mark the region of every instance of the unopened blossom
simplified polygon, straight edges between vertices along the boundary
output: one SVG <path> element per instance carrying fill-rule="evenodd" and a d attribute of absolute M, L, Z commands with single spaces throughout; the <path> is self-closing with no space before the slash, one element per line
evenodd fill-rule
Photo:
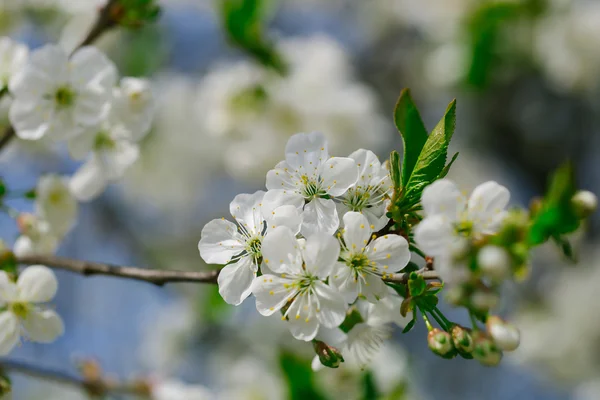
<path fill-rule="evenodd" d="M 113 90 L 114 99 L 112 105 L 112 110 L 121 122 L 131 133 L 133 140 L 138 140 L 142 137 L 147 134 L 151 127 L 153 121 L 155 109 L 155 102 L 149 81 L 145 79 L 129 77 L 121 78 L 120 85 Z"/>
<path fill-rule="evenodd" d="M 83 47 L 70 56 L 61 47 L 54 45 L 47 45 L 32 52 L 25 67 L 10 80 L 9 89 L 14 98 L 9 114 L 10 120 L 19 138 L 31 140 L 36 140 L 46 136 L 55 139 L 69 138 L 80 134 L 86 129 L 102 122 L 108 111 L 108 107 L 116 81 L 116 68 L 106 56 L 94 47 Z"/>
<path fill-rule="evenodd" d="M 488 333 L 492 338 L 497 346 L 502 350 L 507 351 L 513 351 L 517 349 L 520 343 L 520 332 L 514 325 L 502 320 L 502 319 L 497 316 L 489 316 L 486 322 L 486 325 Z"/>
<path fill-rule="evenodd" d="M 17 219 L 17 224 L 21 234 L 15 242 L 13 249 L 14 254 L 18 256 L 41 255 L 53 254 L 56 250 L 59 244 L 60 237 L 53 231 L 51 225 L 45 220 L 38 216 L 33 214 L 23 213 Z"/>
<path fill-rule="evenodd" d="M 77 160 L 86 159 L 85 163 L 75 172 L 70 181 L 70 190 L 79 201 L 89 201 L 101 194 L 107 185 L 120 179 L 128 168 L 136 161 L 139 155 L 139 146 L 132 139 L 131 132 L 116 120 L 108 119 L 98 126 L 88 128 L 78 136 L 69 141 L 69 150 L 72 157 Z"/>
<path fill-rule="evenodd" d="M 205 387 L 201 385 L 196 385 L 188 384 L 175 380 L 165 380 L 152 384 L 151 389 L 151 400 L 210 400 L 215 398 L 213 394 Z"/>
<path fill-rule="evenodd" d="M 275 169 L 268 172 L 266 182 L 267 192 L 266 197 L 270 200 L 278 199 L 283 203 L 294 205 L 302 209 L 303 220 L 301 232 L 305 237 L 320 232 L 332 234 L 336 231 L 339 225 L 338 213 L 333 197 L 344 195 L 349 188 L 355 184 L 358 178 L 358 168 L 354 159 L 341 157 L 329 157 L 327 142 L 323 134 L 319 133 L 300 133 L 291 137 L 286 146 L 285 155 L 286 159 L 276 165 Z"/>
<path fill-rule="evenodd" d="M 327 285 L 324 281 L 330 274 L 340 254 L 339 244 L 333 236 L 321 233 L 308 236 L 304 243 L 298 241 L 293 231 L 283 225 L 274 229 L 263 241 L 262 250 L 264 262 L 273 273 L 265 274 L 255 279 L 252 285 L 252 293 L 256 296 L 256 308 L 262 315 L 269 316 L 286 307 L 282 319 L 287 320 L 292 334 L 296 339 L 307 341 L 314 339 L 321 325 L 327 328 L 333 328 L 339 326 L 345 318 L 347 305 L 343 297 L 334 287 Z"/>
<path fill-rule="evenodd" d="M 38 182 L 36 189 L 36 200 L 35 202 L 36 212 L 43 220 L 47 221 L 52 232 L 59 236 L 65 235 L 75 223 L 78 209 L 78 203 L 70 191 L 69 186 L 69 178 L 53 174 L 49 174 L 41 177 Z"/>
<path fill-rule="evenodd" d="M 386 234 L 378 238 L 373 237 L 373 225 L 370 225 L 365 215 L 357 212 L 348 212 L 343 216 L 344 224 L 341 237 L 342 241 L 342 250 L 340 256 L 341 261 L 337 263 L 330 276 L 330 284 L 336 287 L 344 296 L 346 302 L 353 303 L 357 297 L 363 297 L 374 303 L 388 294 L 388 288 L 382 279 L 399 271 L 406 266 L 410 259 L 409 243 L 403 237 L 393 234 Z"/>
<path fill-rule="evenodd" d="M 426 187 L 423 193 L 421 202 L 425 217 L 416 227 L 414 233 L 415 242 L 427 255 L 436 257 L 436 266 L 445 281 L 457 283 L 465 279 L 468 275 L 468 267 L 460 261 L 469 252 L 469 239 L 479 239 L 486 235 L 490 235 L 496 233 L 507 214 L 506 208 L 510 198 L 510 193 L 505 187 L 493 181 L 486 182 L 476 187 L 468 200 L 459 190 L 453 182 L 447 179 L 441 179 Z"/>
<path fill-rule="evenodd" d="M 16 42 L 7 37 L 0 37 L 0 90 L 8 90 L 8 85 L 12 77 L 23 68 L 27 61 L 28 54 L 29 52 L 27 46 Z"/>
<path fill-rule="evenodd" d="M 52 300 L 57 292 L 58 284 L 54 273 L 45 266 L 35 265 L 27 268 L 20 274 L 15 284 L 5 271 L 0 271 L 0 301 L 6 311 L 0 312 L 0 355 L 8 355 L 20 341 L 20 337 L 24 337 L 32 341 L 44 343 L 51 342 L 64 333 L 64 327 L 62 319 L 54 310 L 44 308 L 43 304 Z"/>
<path fill-rule="evenodd" d="M 349 158 L 355 160 L 359 170 L 357 183 L 349 188 L 345 195 L 339 199 L 338 208 L 338 212 L 341 218 L 348 211 L 360 212 L 364 215 L 372 226 L 374 231 L 378 231 L 386 225 L 389 219 L 386 215 L 389 198 L 393 189 L 388 169 L 383 165 L 371 150 L 360 149 L 350 154 Z"/>
<path fill-rule="evenodd" d="M 295 235 L 299 232 L 301 220 L 297 210 L 294 206 L 288 205 L 279 206 L 265 202 L 265 191 L 258 191 L 253 194 L 239 194 L 230 204 L 230 212 L 236 223 L 224 219 L 216 219 L 206 224 L 201 233 L 201 239 L 198 245 L 201 257 L 209 264 L 227 264 L 220 272 L 218 278 L 219 292 L 225 301 L 234 305 L 239 305 L 251 292 L 251 285 L 263 260 L 262 245 L 264 239 L 272 230 L 281 225 L 289 227 Z"/>

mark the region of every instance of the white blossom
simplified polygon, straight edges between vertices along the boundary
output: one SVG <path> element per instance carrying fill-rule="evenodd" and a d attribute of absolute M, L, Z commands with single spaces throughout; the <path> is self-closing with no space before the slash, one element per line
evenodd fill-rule
<path fill-rule="evenodd" d="M 59 244 L 59 238 L 51 228 L 50 224 L 38 216 L 32 214 L 22 213 L 17 219 L 17 223 L 21 234 L 15 242 L 13 249 L 14 254 L 18 256 L 41 255 L 53 254 L 56 250 Z"/>
<path fill-rule="evenodd" d="M 286 146 L 285 155 L 286 159 L 276 165 L 275 169 L 268 172 L 266 183 L 268 191 L 265 198 L 271 200 L 293 205 L 301 208 L 303 217 L 302 234 L 306 236 L 319 232 L 333 234 L 339 226 L 339 219 L 333 197 L 342 195 L 358 180 L 358 168 L 354 159 L 339 157 L 329 157 L 326 139 L 321 133 L 312 133 L 308 134 L 300 133 L 291 137 Z"/>
<path fill-rule="evenodd" d="M 27 46 L 16 42 L 7 37 L 0 37 L 0 89 L 7 90 L 9 82 L 14 75 L 23 68 L 27 61 L 29 51 Z"/>
<path fill-rule="evenodd" d="M 36 190 L 35 208 L 38 215 L 49 224 L 51 231 L 60 237 L 64 236 L 73 226 L 77 217 L 78 203 L 71 193 L 69 187 L 69 178 L 53 174 L 49 174 L 41 177 L 38 182 Z"/>
<path fill-rule="evenodd" d="M 321 325 L 328 328 L 336 327 L 344 321 L 347 306 L 341 294 L 334 288 L 324 282 L 338 259 L 340 248 L 335 238 L 322 232 L 308 237 L 304 243 L 298 242 L 293 231 L 283 225 L 275 229 L 263 240 L 262 251 L 264 262 L 272 272 L 255 278 L 252 285 L 252 293 L 256 296 L 256 308 L 262 315 L 269 316 L 287 306 L 282 318 L 287 320 L 292 334 L 297 339 L 307 341 L 314 339 Z"/>
<path fill-rule="evenodd" d="M 208 389 L 201 385 L 190 385 L 177 380 L 164 380 L 153 384 L 151 388 L 151 396 L 152 400 L 209 400 L 214 399 L 214 396 Z"/>
<path fill-rule="evenodd" d="M 155 102 L 149 80 L 130 77 L 121 78 L 120 86 L 113 90 L 114 99 L 112 105 L 112 111 L 116 114 L 118 119 L 132 135 L 132 139 L 137 141 L 145 135 L 150 129 L 153 121 L 155 109 Z"/>
<path fill-rule="evenodd" d="M 341 237 L 342 241 L 342 250 L 340 256 L 341 262 L 337 262 L 330 276 L 330 284 L 336 287 L 344 296 L 346 302 L 353 303 L 357 297 L 363 297 L 374 303 L 388 294 L 388 289 L 382 279 L 399 271 L 406 266 L 411 257 L 408 242 L 401 235 L 387 234 L 377 238 L 372 238 L 373 227 L 362 213 L 354 212 L 349 212 L 344 215 L 344 226 Z"/>
<path fill-rule="evenodd" d="M 58 283 L 53 272 L 45 266 L 35 265 L 27 268 L 20 273 L 16 283 L 12 281 L 6 272 L 0 270 L 0 301 L 7 310 L 0 313 L 0 355 L 7 355 L 19 343 L 21 335 L 35 342 L 47 343 L 51 342 L 64 333 L 63 321 L 54 310 L 42 308 L 41 304 L 51 301 L 57 292 Z"/>
<path fill-rule="evenodd" d="M 92 47 L 84 47 L 76 51 L 71 57 L 61 48 L 55 45 L 48 45 L 32 52 L 26 66 L 12 78 L 9 84 L 10 92 L 15 96 L 8 115 L 18 137 L 23 139 L 36 140 L 46 136 L 55 139 L 69 138 L 81 133 L 87 128 L 99 124 L 106 116 L 116 80 L 116 68 L 104 54 Z"/>
<path fill-rule="evenodd" d="M 294 206 L 288 205 L 278 206 L 265 200 L 265 191 L 258 191 L 253 194 L 241 194 L 235 197 L 230 206 L 230 212 L 237 224 L 231 222 L 224 219 L 215 219 L 204 226 L 198 246 L 201 256 L 205 262 L 212 264 L 227 264 L 220 272 L 218 278 L 219 292 L 225 301 L 234 305 L 239 305 L 251 292 L 251 285 L 260 265 L 263 261 L 262 244 L 266 236 L 278 226 L 288 226 L 295 235 L 299 232 L 301 220 L 297 210 Z"/>

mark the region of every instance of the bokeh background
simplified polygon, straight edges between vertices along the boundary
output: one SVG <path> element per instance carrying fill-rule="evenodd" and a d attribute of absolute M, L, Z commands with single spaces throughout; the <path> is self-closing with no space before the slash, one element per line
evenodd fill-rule
<path fill-rule="evenodd" d="M 543 192 L 549 173 L 568 157 L 577 166 L 579 187 L 599 193 L 600 185 L 600 2 L 591 0 L 270 0 L 265 12 L 267 34 L 288 70 L 284 77 L 228 43 L 216 0 L 163 0 L 160 22 L 134 32 L 118 30 L 104 36 L 97 44 L 116 62 L 122 75 L 147 76 L 153 83 L 158 106 L 154 128 L 142 144 L 142 157 L 119 184 L 113 185 L 98 200 L 82 205 L 78 224 L 62 245 L 58 254 L 74 258 L 167 269 L 206 270 L 196 247 L 203 225 L 212 218 L 227 216 L 228 204 L 235 194 L 263 189 L 265 173 L 282 157 L 286 139 L 295 132 L 320 130 L 328 137 L 332 154 L 344 156 L 361 147 L 372 149 L 383 158 L 402 144 L 392 122 L 392 110 L 401 88 L 410 87 L 427 126 L 432 129 L 452 97 L 458 100 L 457 128 L 451 150 L 461 152 L 450 176 L 467 189 L 491 178 L 511 188 L 513 204 L 526 205 L 530 198 Z M 312 346 L 295 341 L 280 321 L 259 316 L 251 298 L 238 308 L 224 304 L 215 287 L 177 283 L 160 289 L 147 284 L 100 277 L 87 278 L 59 272 L 60 290 L 55 303 L 66 324 L 66 335 L 52 345 L 23 344 L 10 358 L 75 373 L 78 359 L 96 359 L 107 373 L 123 379 L 144 375 L 207 385 L 219 399 L 263 400 L 294 399 L 364 399 L 364 385 L 372 376 L 384 399 L 561 399 L 600 400 L 600 310 L 597 297 L 600 275 L 597 216 L 575 239 L 581 257 L 578 266 L 566 265 L 552 246 L 536 250 L 534 274 L 523 284 L 507 287 L 499 312 L 521 327 L 522 346 L 506 356 L 499 368 L 486 368 L 473 361 L 440 359 L 428 350 L 424 326 L 402 335 L 398 329 L 375 361 L 371 372 L 343 368 L 311 373 Z M 49 41 L 72 46 L 84 36 L 103 0 L 0 0 L 0 33 L 35 48 Z M 30 189 L 40 174 L 50 172 L 70 174 L 78 167 L 59 145 L 15 141 L 0 156 L 0 173 L 10 187 Z M 14 375 L 15 400 L 75 400 L 87 398 L 78 391 Z M 0 214 L 0 236 L 10 244 L 17 235 L 11 218 Z M 463 311 L 442 307 L 454 320 L 467 322 Z M 31 205 L 17 202 L 13 205 L 25 209 Z"/>

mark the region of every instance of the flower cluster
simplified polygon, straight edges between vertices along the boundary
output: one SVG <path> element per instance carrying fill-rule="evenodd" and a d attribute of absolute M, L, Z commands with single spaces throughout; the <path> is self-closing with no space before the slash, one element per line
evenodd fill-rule
<path fill-rule="evenodd" d="M 122 78 L 119 83 L 116 67 L 104 54 L 94 47 L 82 47 L 70 55 L 59 46 L 50 44 L 34 51 L 27 57 L 23 47 L 4 38 L 1 59 L 9 59 L 14 54 L 18 55 L 12 62 L 4 66 L 5 91 L 11 96 L 9 119 L 18 137 L 25 140 L 66 140 L 72 158 L 85 161 L 70 181 L 70 189 L 77 199 L 84 201 L 90 200 L 99 195 L 108 183 L 118 180 L 129 166 L 135 162 L 139 154 L 137 142 L 150 130 L 154 108 L 154 102 L 148 81 L 136 78 Z"/>
<path fill-rule="evenodd" d="M 383 283 L 407 265 L 410 259 L 409 244 L 403 236 L 380 231 L 387 223 L 386 208 L 391 192 L 389 173 L 372 152 L 360 149 L 347 157 L 330 157 L 325 137 L 321 133 L 295 134 L 286 145 L 285 158 L 267 174 L 267 192 L 237 195 L 229 207 L 236 224 L 221 218 L 211 221 L 204 227 L 199 245 L 200 256 L 208 263 L 225 265 L 218 278 L 219 292 L 228 303 L 238 305 L 252 293 L 255 297 L 257 310 L 266 317 L 279 311 L 296 339 L 310 341 L 329 329 L 337 329 L 344 322 L 350 305 L 361 299 L 371 304 L 378 304 L 389 297 L 396 297 L 399 305 L 402 300 Z M 370 323 L 365 314 L 363 319 L 369 333 L 354 335 L 376 342 L 388 332 L 381 326 L 398 318 L 386 318 L 384 323 Z M 350 336 L 344 340 L 348 349 L 354 348 Z M 369 352 L 353 351 L 367 360 Z"/>

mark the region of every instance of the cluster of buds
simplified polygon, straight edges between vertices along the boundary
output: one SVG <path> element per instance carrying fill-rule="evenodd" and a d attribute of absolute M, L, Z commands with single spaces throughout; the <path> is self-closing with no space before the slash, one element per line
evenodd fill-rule
<path fill-rule="evenodd" d="M 438 328 L 432 328 L 428 334 L 428 346 L 433 352 L 443 358 L 450 359 L 459 355 L 466 359 L 475 359 L 485 366 L 496 366 L 501 360 L 503 355 L 503 351 L 513 351 L 519 346 L 520 336 L 518 329 L 511 324 L 504 321 L 499 316 L 488 316 L 486 323 L 486 331 L 481 330 L 475 326 L 471 329 L 455 324 L 447 332 Z"/>

